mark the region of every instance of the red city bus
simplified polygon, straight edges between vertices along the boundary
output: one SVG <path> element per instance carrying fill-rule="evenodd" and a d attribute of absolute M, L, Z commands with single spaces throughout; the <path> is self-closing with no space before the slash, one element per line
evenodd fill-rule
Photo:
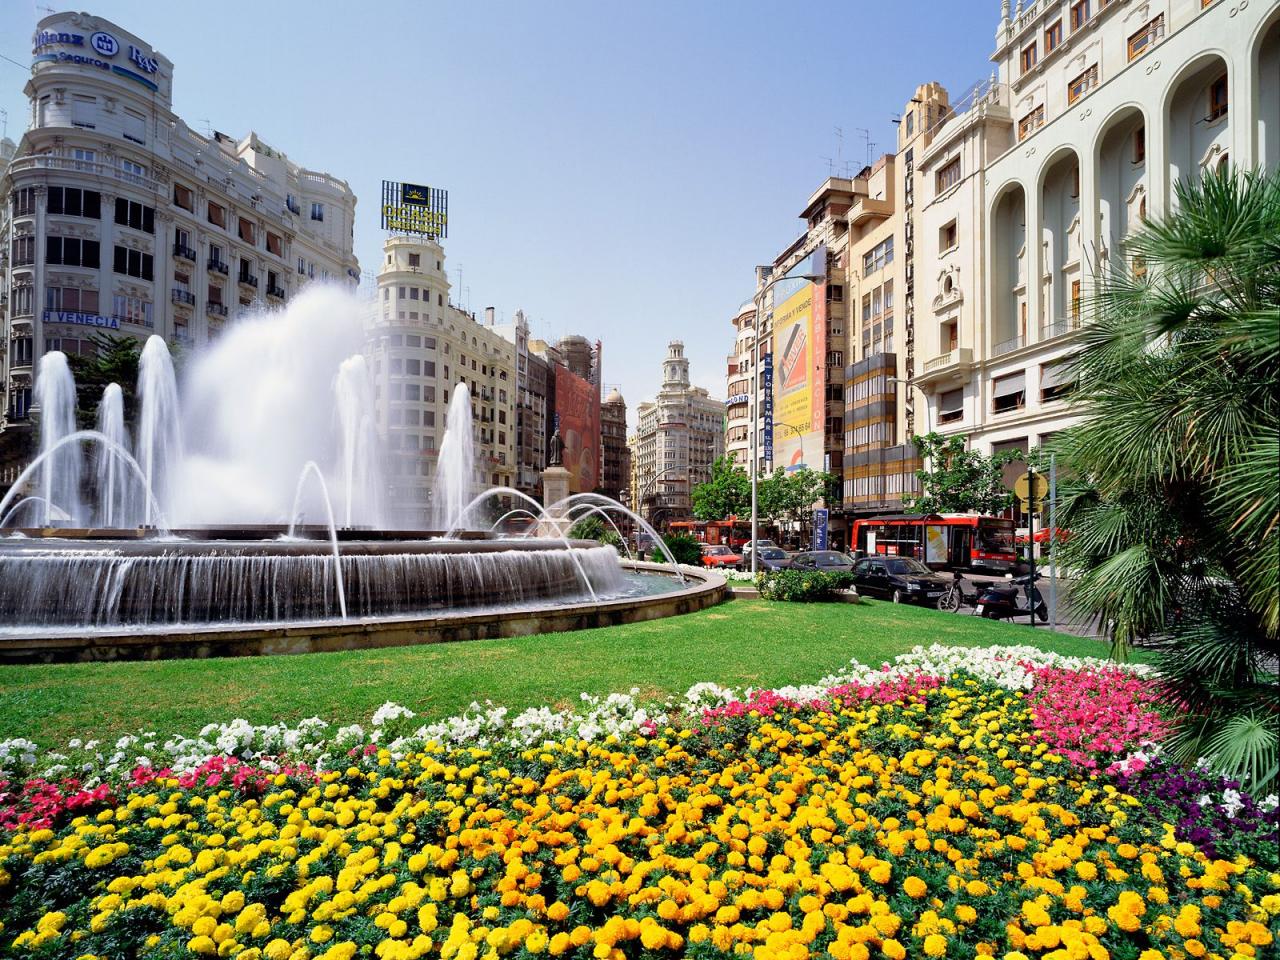
<path fill-rule="evenodd" d="M 674 521 L 669 525 L 672 532 L 689 534 L 702 543 L 724 545 L 737 549 L 750 541 L 750 520 L 741 520 L 736 517 L 731 517 L 721 521 Z"/>
<path fill-rule="evenodd" d="M 899 514 L 856 520 L 853 525 L 852 541 L 862 554 L 910 556 L 936 569 L 968 569 L 1004 573 L 1017 561 L 1014 520 L 959 514 L 935 515 L 915 515 Z"/>

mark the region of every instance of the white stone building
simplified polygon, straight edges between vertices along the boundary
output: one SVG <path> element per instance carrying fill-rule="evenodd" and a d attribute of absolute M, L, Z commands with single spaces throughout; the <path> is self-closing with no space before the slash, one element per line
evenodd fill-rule
<path fill-rule="evenodd" d="M 374 385 L 379 432 L 384 436 L 388 458 L 389 524 L 407 529 L 421 529 L 425 523 L 452 390 L 460 388 L 471 391 L 473 439 L 477 463 L 476 492 L 491 486 L 512 486 L 516 468 L 516 345 L 494 327 L 491 307 L 484 323 L 450 303 L 443 248 L 437 241 L 423 237 L 393 236 L 385 241 L 373 307 L 366 333 L 366 352 Z"/>
<path fill-rule="evenodd" d="M 7 213 L 0 221 L 0 318 L 6 347 L 0 377 L 5 428 L 26 427 L 40 356 L 54 348 L 70 354 L 91 352 L 96 331 L 144 339 L 154 333 L 180 345 L 199 344 L 214 336 L 240 308 L 254 304 L 284 305 L 306 282 L 328 280 L 354 288 L 360 276 L 352 240 L 356 198 L 344 180 L 302 167 L 252 133 L 238 141 L 219 132 L 205 138 L 172 112 L 174 65 L 142 39 L 99 17 L 68 11 L 43 18 L 35 28 L 32 76 L 25 89 L 31 104 L 30 124 L 0 180 L 0 196 Z"/>
<path fill-rule="evenodd" d="M 663 365 L 663 383 L 655 400 L 641 403 L 637 409 L 638 427 L 632 446 L 636 493 L 632 508 L 651 522 L 666 522 L 691 517 L 690 494 L 693 487 L 710 479 L 711 466 L 724 451 L 724 429 L 725 403 L 711 398 L 704 388 L 691 386 L 688 361 L 681 341 L 671 341 Z"/>
<path fill-rule="evenodd" d="M 1015 7 L 1003 2 L 994 55 L 998 74 L 949 116 L 917 157 L 919 208 L 914 382 L 927 394 L 929 423 L 942 431 L 967 434 L 978 448 L 989 451 L 1037 446 L 1075 420 L 1065 400 L 1061 362 L 1079 349 L 1079 332 L 1095 277 L 1111 263 L 1139 268 L 1124 242 L 1145 217 L 1168 213 L 1175 203 L 1175 184 L 1228 162 L 1240 169 L 1275 169 L 1280 160 L 1280 3 L 1218 0 L 1043 0 Z"/>

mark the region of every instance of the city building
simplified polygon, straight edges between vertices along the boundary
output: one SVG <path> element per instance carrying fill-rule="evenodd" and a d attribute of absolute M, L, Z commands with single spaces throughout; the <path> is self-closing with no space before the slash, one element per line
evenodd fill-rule
<path fill-rule="evenodd" d="M 251 305 L 282 306 L 307 282 L 326 279 L 355 288 L 360 274 L 353 248 L 355 196 L 344 180 L 300 166 L 254 133 L 238 140 L 221 133 L 202 137 L 172 112 L 174 65 L 146 42 L 107 20 L 69 11 L 40 19 L 33 40 L 32 76 L 25 89 L 31 105 L 29 123 L 0 178 L 0 298 L 5 348 L 0 380 L 4 431 L 27 432 L 40 356 L 50 349 L 76 355 L 94 351 L 93 335 L 100 332 L 142 340 L 156 333 L 177 344 L 200 344 L 215 336 L 234 313 Z M 9 477 L 24 455 L 7 442 L 3 476 Z"/>
<path fill-rule="evenodd" d="M 606 495 L 621 501 L 630 485 L 631 467 L 627 436 L 627 410 L 625 401 L 618 389 L 614 387 L 601 405 L 601 491 Z"/>
<path fill-rule="evenodd" d="M 485 323 L 450 303 L 444 251 L 438 241 L 420 236 L 391 236 L 385 241 L 374 302 L 366 331 L 366 351 L 374 384 L 379 433 L 383 435 L 388 453 L 388 521 L 393 528 L 420 529 L 426 525 L 439 449 L 443 440 L 452 390 L 467 389 L 471 396 L 478 491 L 489 486 L 511 486 L 516 472 L 517 404 L 516 345 L 494 328 L 492 307 L 487 310 Z"/>
<path fill-rule="evenodd" d="M 748 468 L 751 458 L 752 372 L 752 351 L 755 340 L 756 309 L 754 301 L 747 301 L 738 310 L 732 321 L 735 332 L 734 351 L 727 357 L 725 453 L 736 465 Z"/>
<path fill-rule="evenodd" d="M 637 409 L 638 429 L 631 446 L 636 475 L 631 507 L 653 525 L 691 517 L 690 495 L 693 487 L 710 479 L 712 463 L 723 454 L 725 403 L 711 398 L 704 388 L 691 386 L 688 361 L 681 341 L 671 341 L 663 365 L 663 384 L 654 400 L 641 403 Z"/>
<path fill-rule="evenodd" d="M 516 467 L 515 486 L 520 492 L 537 500 L 542 498 L 541 474 L 547 465 L 550 434 L 548 430 L 548 397 L 553 375 L 546 357 L 531 350 L 528 323 L 522 310 L 517 310 L 510 323 L 498 326 L 494 329 L 514 345 L 516 362 Z"/>
<path fill-rule="evenodd" d="M 941 120 L 917 155 L 920 218 L 916 298 L 916 368 L 910 375 L 925 395 L 928 423 L 943 433 L 964 435 L 985 453 L 1039 446 L 1078 418 L 1066 401 L 1070 383 L 1063 363 L 1079 350 L 1090 296 L 1099 272 L 1121 266 L 1142 270 L 1126 241 L 1146 218 L 1172 210 L 1175 184 L 1230 162 L 1235 168 L 1274 170 L 1280 162 L 1280 6 L 1274 3 L 1239 4 L 1218 0 L 1167 0 L 1145 3 L 1049 0 L 1015 8 L 1003 2 L 996 34 L 996 75 Z"/>
<path fill-rule="evenodd" d="M 559 431 L 562 465 L 570 472 L 570 493 L 594 492 L 601 483 L 601 422 L 600 359 L 602 347 L 598 341 L 593 345 L 582 336 L 568 335 L 553 345 L 537 338 L 529 341 L 530 352 L 544 361 L 547 371 L 547 442 Z"/>

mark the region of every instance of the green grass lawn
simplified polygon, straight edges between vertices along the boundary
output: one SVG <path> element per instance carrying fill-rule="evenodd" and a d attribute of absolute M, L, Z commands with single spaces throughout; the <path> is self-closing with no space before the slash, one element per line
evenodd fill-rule
<path fill-rule="evenodd" d="M 324 654 L 247 658 L 0 667 L 0 739 L 22 735 L 53 748 L 76 736 L 109 737 L 145 729 L 161 734 L 193 733 L 206 723 L 242 717 L 254 723 L 293 722 L 312 716 L 339 722 L 365 722 L 384 701 L 395 701 L 432 720 L 460 712 L 474 700 L 490 699 L 516 709 L 545 704 L 566 707 L 582 692 L 606 693 L 640 687 L 642 699 L 682 693 L 695 682 L 710 680 L 724 685 L 766 687 L 816 681 L 854 658 L 875 665 L 918 644 L 974 645 L 1028 643 L 1065 654 L 1106 656 L 1101 642 L 1015 625 L 876 601 L 860 605 L 771 603 L 757 600 L 739 600 L 694 614 L 640 624 L 531 637 Z"/>

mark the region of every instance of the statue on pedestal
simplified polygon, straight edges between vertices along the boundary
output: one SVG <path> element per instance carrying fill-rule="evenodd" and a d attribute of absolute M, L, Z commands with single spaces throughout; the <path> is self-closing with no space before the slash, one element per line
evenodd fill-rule
<path fill-rule="evenodd" d="M 550 440 L 550 454 L 548 466 L 555 467 L 562 466 L 563 442 L 558 427 L 557 427 Z"/>

